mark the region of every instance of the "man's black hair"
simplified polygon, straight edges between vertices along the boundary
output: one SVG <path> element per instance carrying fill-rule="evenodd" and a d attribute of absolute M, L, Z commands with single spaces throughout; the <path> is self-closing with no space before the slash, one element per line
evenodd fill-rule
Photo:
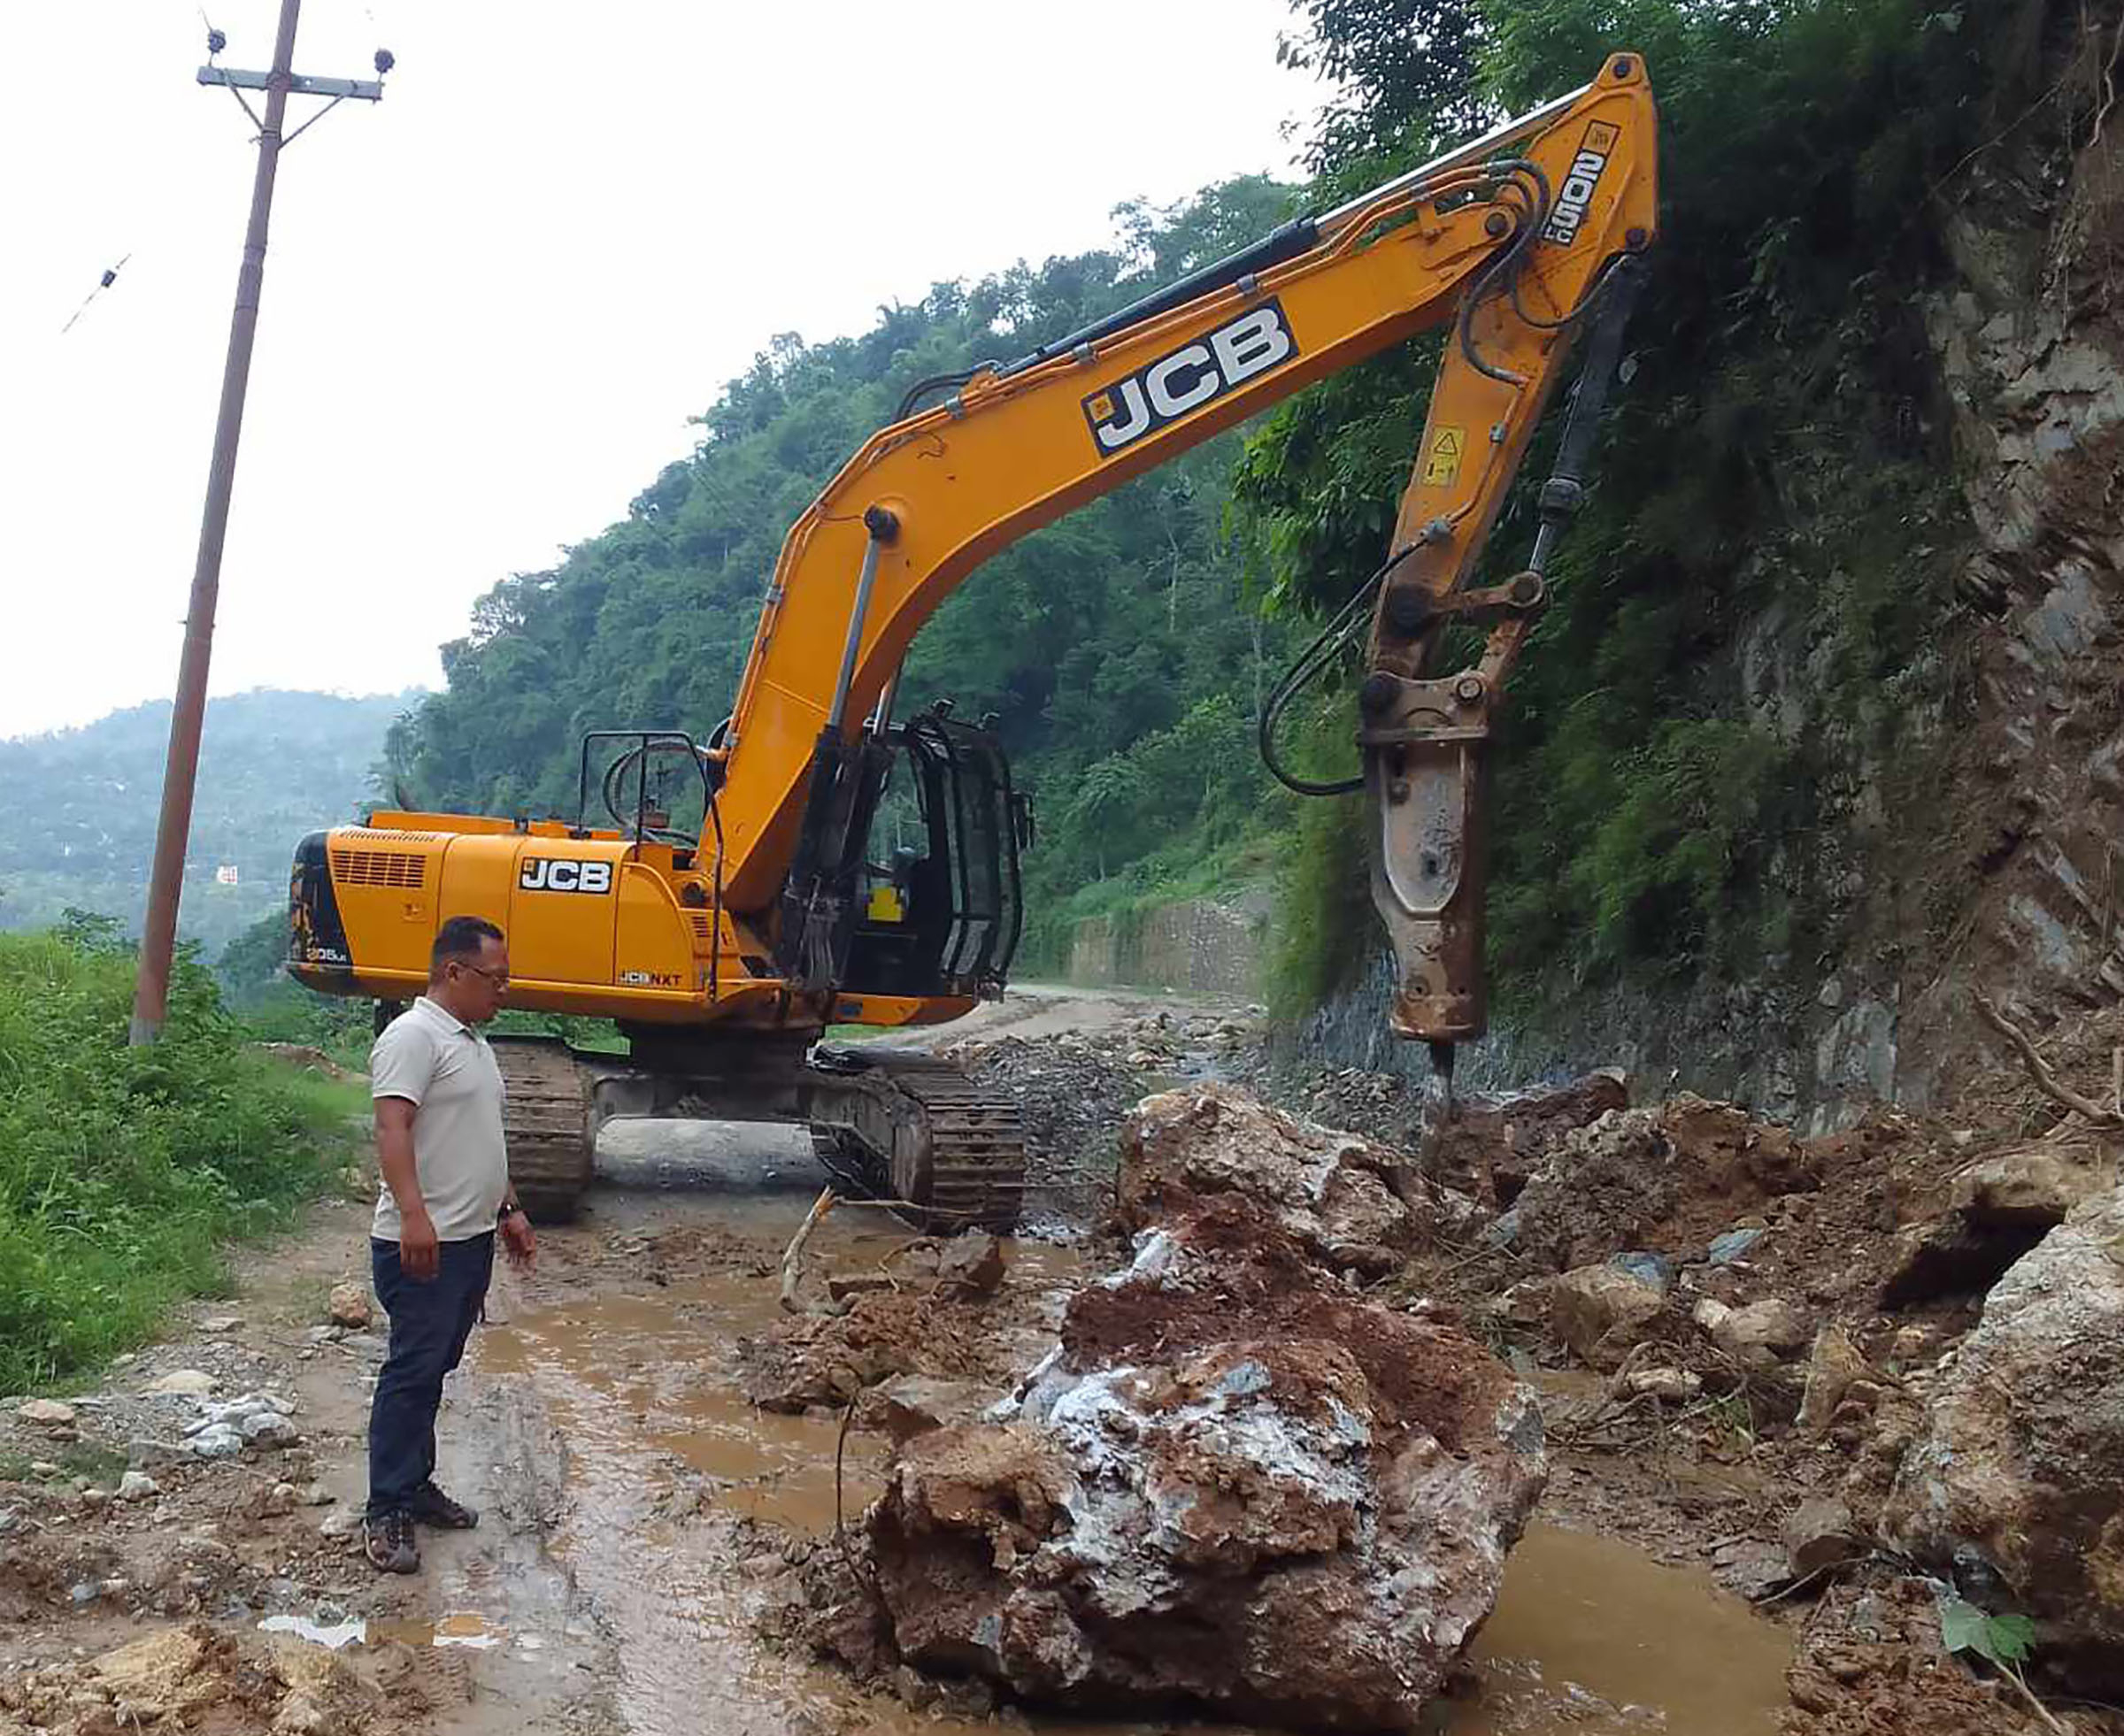
<path fill-rule="evenodd" d="M 503 931 L 492 923 L 476 917 L 461 915 L 447 918 L 439 927 L 431 951 L 430 977 L 439 976 L 446 964 L 454 959 L 478 959 L 486 941 L 504 941 Z"/>

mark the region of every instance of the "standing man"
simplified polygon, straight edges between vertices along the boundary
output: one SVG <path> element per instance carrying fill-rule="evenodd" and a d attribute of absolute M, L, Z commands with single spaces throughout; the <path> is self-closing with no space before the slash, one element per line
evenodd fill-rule
<path fill-rule="evenodd" d="M 373 1285 L 391 1323 L 389 1352 L 373 1395 L 369 1436 L 369 1495 L 365 1521 L 365 1553 L 379 1571 L 411 1574 L 419 1565 L 415 1522 L 459 1530 L 476 1525 L 477 1513 L 444 1495 L 432 1479 L 436 1462 L 435 1427 L 444 1375 L 458 1366 L 489 1287 L 497 1228 L 511 1262 L 527 1271 L 534 1260 L 535 1238 L 510 1184 L 504 1139 L 504 1085 L 491 1047 L 476 1029 L 496 1014 L 508 987 L 508 957 L 502 931 L 479 918 L 458 916 L 443 921 L 433 943 L 428 990 L 376 1038 L 371 1064 L 376 1147 L 382 1178 L 371 1241 Z"/>

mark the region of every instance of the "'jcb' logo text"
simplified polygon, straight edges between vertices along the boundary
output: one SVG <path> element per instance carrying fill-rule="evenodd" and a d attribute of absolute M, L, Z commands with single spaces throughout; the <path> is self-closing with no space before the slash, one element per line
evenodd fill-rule
<path fill-rule="evenodd" d="M 1208 403 L 1246 381 L 1294 359 L 1299 351 L 1279 303 L 1273 298 L 1201 338 L 1146 365 L 1119 381 L 1087 396 L 1081 403 L 1100 456 L 1113 456 L 1148 434 Z"/>
<path fill-rule="evenodd" d="M 612 864 L 608 861 L 526 857 L 521 860 L 519 883 L 520 889 L 604 895 L 612 889 Z"/>
<path fill-rule="evenodd" d="M 1574 243 L 1589 213 L 1590 204 L 1620 136 L 1620 129 L 1608 122 L 1590 122 L 1580 148 L 1558 189 L 1552 213 L 1542 231 L 1542 239 L 1563 248 Z"/>

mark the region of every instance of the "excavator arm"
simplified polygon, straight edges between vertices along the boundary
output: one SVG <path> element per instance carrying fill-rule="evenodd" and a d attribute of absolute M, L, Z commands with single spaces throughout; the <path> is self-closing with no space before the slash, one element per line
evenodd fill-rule
<path fill-rule="evenodd" d="M 1463 590 L 1581 325 L 1635 272 L 1656 226 L 1656 116 L 1646 70 L 1635 54 L 1614 54 L 1590 84 L 1326 214 L 1296 220 L 1242 253 L 1012 364 L 975 370 L 943 401 L 873 435 L 794 526 L 780 555 L 730 722 L 712 755 L 720 779 L 725 896 L 739 918 L 779 931 L 778 960 L 799 991 L 827 987 L 849 918 L 847 864 L 860 851 L 891 686 L 919 626 L 982 561 L 1017 539 L 1316 381 L 1424 331 L 1452 326 L 1388 563 L 1364 597 L 1374 604 L 1360 741 L 1376 819 L 1374 892 L 1404 967 L 1394 1020 L 1400 1033 L 1449 1044 L 1481 1032 L 1481 760 L 1501 683 L 1542 601 L 1538 569 L 1489 593 Z M 1490 626 L 1489 649 L 1473 671 L 1436 673 L 1443 629 L 1454 619 Z M 1564 518 L 1570 477 L 1544 491 L 1543 554 Z"/>
<path fill-rule="evenodd" d="M 1553 351 L 1523 372 L 1512 366 L 1513 325 L 1529 323 L 1518 307 L 1477 313 L 1446 354 L 1412 478 L 1402 498 L 1389 559 L 1360 597 L 1376 591 L 1360 704 L 1363 786 L 1370 801 L 1372 896 L 1394 947 L 1400 972 L 1389 1017 L 1397 1035 L 1426 1041 L 1449 1091 L 1456 1044 L 1481 1036 L 1485 1028 L 1484 941 L 1488 745 L 1509 673 L 1548 597 L 1544 571 L 1557 542 L 1581 505 L 1591 442 L 1618 361 L 1623 327 L 1643 278 L 1635 252 L 1614 257 L 1586 310 L 1592 333 L 1553 471 L 1539 495 L 1539 526 L 1527 568 L 1505 582 L 1473 591 L 1461 584 L 1501 503 L 1501 486 L 1463 490 L 1455 472 L 1479 442 L 1495 444 L 1504 476 L 1517 470 L 1528 430 L 1557 380 Z M 1456 624 L 1488 629 L 1479 657 L 1456 672 L 1439 670 L 1446 630 Z M 1581 178 L 1597 173 L 1589 150 Z"/>

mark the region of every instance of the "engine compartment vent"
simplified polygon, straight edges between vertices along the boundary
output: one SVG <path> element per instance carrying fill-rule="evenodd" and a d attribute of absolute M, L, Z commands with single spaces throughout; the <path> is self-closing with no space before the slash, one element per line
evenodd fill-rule
<path fill-rule="evenodd" d="M 334 880 L 343 885 L 387 887 L 396 888 L 418 888 L 425 886 L 426 856 L 398 851 L 377 849 L 335 849 L 331 856 Z"/>

